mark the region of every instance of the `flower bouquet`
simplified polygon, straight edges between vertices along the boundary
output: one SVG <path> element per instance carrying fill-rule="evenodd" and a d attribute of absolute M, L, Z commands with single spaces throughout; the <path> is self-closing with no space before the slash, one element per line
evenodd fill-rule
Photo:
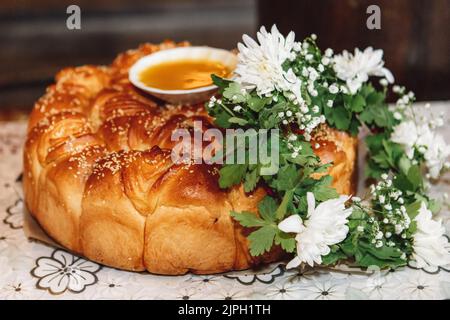
<path fill-rule="evenodd" d="M 250 253 L 254 256 L 262 255 L 276 245 L 295 256 L 286 267 L 290 268 L 305 264 L 310 266 L 349 263 L 362 267 L 397 268 L 414 259 L 418 267 L 447 265 L 450 261 L 450 246 L 441 222 L 432 217 L 440 208 L 439 202 L 430 198 L 427 192 L 430 179 L 437 179 L 441 173 L 449 168 L 450 147 L 434 129 L 444 124 L 442 118 L 431 113 L 429 117 L 417 116 L 411 104 L 415 101 L 414 93 L 394 84 L 394 77 L 384 65 L 382 50 L 367 49 L 335 54 L 332 49 L 319 50 L 314 34 L 299 43 L 292 31 L 285 37 L 273 26 L 269 33 L 263 26 L 257 34 L 257 41 L 246 35 L 238 46 L 238 63 L 234 78 L 228 80 L 213 76 L 214 83 L 219 87 L 220 97 L 213 97 L 206 104 L 207 111 L 215 120 L 216 125 L 222 128 L 280 129 L 279 170 L 271 174 L 264 173 L 265 163 L 224 164 L 220 171 L 220 186 L 224 188 L 243 183 L 246 193 L 254 190 L 260 181 L 269 187 L 270 192 L 259 204 L 259 217 L 251 212 L 232 212 L 232 217 L 245 227 L 254 229 L 249 235 Z M 314 132 L 324 124 L 355 136 L 364 128 L 369 133 L 364 141 L 368 151 L 365 174 L 371 185 L 366 195 L 360 198 L 353 195 L 339 195 L 331 185 L 331 176 L 326 172 L 330 164 L 323 164 L 314 153 L 310 141 Z M 389 93 L 398 96 L 396 105 L 387 105 L 386 98 Z M 379 78 L 378 84 L 372 82 L 373 76 Z"/>

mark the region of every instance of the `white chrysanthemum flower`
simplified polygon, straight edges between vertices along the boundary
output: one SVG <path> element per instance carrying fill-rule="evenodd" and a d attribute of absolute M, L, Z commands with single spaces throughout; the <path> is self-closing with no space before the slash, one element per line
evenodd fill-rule
<path fill-rule="evenodd" d="M 354 94 L 358 91 L 362 84 L 368 80 L 369 76 L 376 76 L 383 77 L 390 83 L 394 83 L 394 78 L 392 74 L 388 69 L 384 67 L 384 61 L 382 60 L 383 54 L 383 50 L 379 49 L 374 51 L 372 47 L 368 47 L 363 52 L 356 48 L 353 55 L 345 50 L 340 54 L 334 56 L 333 59 L 334 64 L 333 66 L 338 78 L 339 78 L 345 81 L 350 92 L 350 93 Z"/>
<path fill-rule="evenodd" d="M 447 239 L 444 235 L 445 233 L 445 229 L 441 221 L 437 221 L 433 220 L 431 211 L 427 209 L 426 205 L 422 202 L 419 212 L 415 219 L 417 226 L 417 230 L 413 237 L 413 252 L 412 257 L 416 260 L 418 269 L 428 266 L 443 266 L 450 263 L 450 245 Z"/>
<path fill-rule="evenodd" d="M 411 159 L 413 158 L 415 147 L 422 151 L 425 159 L 425 163 L 428 169 L 429 175 L 434 179 L 438 178 L 441 171 L 445 164 L 447 159 L 450 155 L 450 145 L 446 144 L 442 136 L 436 133 L 430 128 L 428 124 L 424 123 L 420 125 L 416 125 L 413 121 L 405 121 L 396 126 L 391 136 L 391 140 L 404 146 L 406 155 Z"/>
<path fill-rule="evenodd" d="M 266 31 L 265 27 L 261 27 L 257 35 L 258 42 L 247 35 L 243 35 L 243 43 L 238 43 L 238 63 L 235 72 L 236 76 L 235 80 L 240 83 L 246 88 L 251 89 L 256 88 L 258 95 L 263 96 L 270 93 L 275 90 L 282 91 L 289 91 L 293 92 L 298 100 L 302 101 L 300 93 L 300 88 L 301 82 L 295 75 L 292 70 L 284 71 L 282 65 L 287 59 L 291 59 L 294 53 L 295 38 L 295 34 L 291 31 L 286 38 L 279 32 L 275 25 L 273 25 L 270 32 Z"/>
<path fill-rule="evenodd" d="M 289 233 L 297 233 L 296 237 L 297 247 L 297 256 L 287 264 L 287 268 L 291 268 L 296 267 L 302 263 L 306 263 L 311 266 L 322 263 L 322 256 L 327 255 L 330 251 L 330 246 L 342 242 L 346 237 L 349 230 L 347 225 L 348 221 L 347 218 L 352 214 L 352 208 L 345 208 L 345 203 L 349 198 L 349 196 L 341 196 L 335 199 L 331 199 L 321 203 L 316 208 L 314 194 L 308 191 L 307 196 L 308 210 L 307 219 L 304 223 L 299 215 L 292 215 L 280 222 L 278 228 L 284 232 Z"/>
<path fill-rule="evenodd" d="M 391 140 L 396 143 L 400 144 L 404 146 L 407 157 L 411 159 L 414 154 L 414 145 L 418 138 L 418 133 L 416 125 L 413 121 L 404 121 L 395 127 L 393 132 L 391 136 Z"/>
<path fill-rule="evenodd" d="M 439 177 L 441 171 L 445 164 L 447 159 L 450 155 L 450 145 L 447 145 L 442 136 L 432 131 L 428 125 L 423 125 L 419 127 L 419 133 L 418 138 L 416 144 L 419 148 L 425 147 L 424 153 L 425 163 L 428 169 L 428 172 L 431 178 L 436 179 Z"/>

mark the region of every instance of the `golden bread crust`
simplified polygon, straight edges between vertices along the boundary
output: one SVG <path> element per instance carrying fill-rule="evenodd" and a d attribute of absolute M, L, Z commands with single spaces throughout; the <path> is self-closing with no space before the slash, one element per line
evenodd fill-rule
<path fill-rule="evenodd" d="M 29 119 L 28 134 L 24 150 L 24 190 L 26 203 L 30 211 L 47 233 L 63 246 L 90 259 L 109 266 L 136 271 L 146 270 L 160 274 L 182 274 L 189 272 L 205 274 L 245 269 L 263 263 L 283 259 L 283 251 L 277 248 L 257 259 L 249 254 L 247 235 L 251 230 L 242 227 L 230 217 L 230 210 L 257 212 L 257 204 L 266 194 L 265 188 L 259 187 L 251 194 L 245 194 L 241 185 L 224 191 L 218 187 L 218 168 L 212 165 L 200 164 L 173 164 L 170 155 L 175 142 L 171 141 L 172 131 L 177 128 L 192 129 L 194 120 L 203 121 L 203 131 L 213 126 L 202 105 L 186 106 L 162 106 L 134 88 L 128 81 L 128 70 L 137 59 L 158 50 L 188 45 L 183 43 L 166 42 L 160 45 L 146 44 L 118 56 L 110 66 L 86 66 L 62 69 L 56 76 L 56 81 L 36 103 Z M 327 128 L 328 136 L 316 139 L 321 146 L 315 151 L 325 162 L 335 161 L 330 173 L 334 178 L 334 185 L 340 193 L 353 193 L 357 140 L 344 133 Z"/>

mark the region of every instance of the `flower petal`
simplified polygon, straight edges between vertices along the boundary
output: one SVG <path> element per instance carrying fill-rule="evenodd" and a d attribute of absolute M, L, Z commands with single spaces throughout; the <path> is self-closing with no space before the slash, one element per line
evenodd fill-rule
<path fill-rule="evenodd" d="M 301 262 L 301 261 L 298 256 L 294 257 L 286 266 L 286 269 L 291 269 L 299 266 Z"/>
<path fill-rule="evenodd" d="M 282 231 L 288 233 L 299 233 L 304 230 L 305 226 L 304 228 L 303 222 L 300 216 L 296 214 L 294 214 L 285 219 L 278 224 L 278 228 Z"/>
<path fill-rule="evenodd" d="M 315 198 L 313 193 L 311 192 L 307 192 L 307 197 L 308 211 L 308 215 L 306 216 L 310 217 L 313 213 L 315 208 Z"/>

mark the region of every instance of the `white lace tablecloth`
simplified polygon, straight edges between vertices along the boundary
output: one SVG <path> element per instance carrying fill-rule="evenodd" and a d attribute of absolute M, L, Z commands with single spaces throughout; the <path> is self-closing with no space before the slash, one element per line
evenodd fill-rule
<path fill-rule="evenodd" d="M 412 264 L 394 272 L 376 271 L 370 274 L 365 274 L 360 272 L 319 269 L 301 271 L 297 270 L 285 270 L 283 263 L 270 265 L 261 270 L 206 276 L 187 275 L 183 276 L 161 276 L 144 273 L 134 273 L 108 268 L 61 250 L 42 243 L 27 239 L 23 230 L 23 202 L 20 178 L 22 167 L 22 145 L 24 141 L 26 124 L 22 122 L 0 122 L 0 299 L 211 299 L 450 299 L 450 267 L 424 270 L 417 270 Z M 450 117 L 450 101 L 445 102 L 435 102 L 429 112 L 446 112 L 446 140 L 450 142 L 450 128 L 448 124 Z M 443 192 L 449 192 L 450 178 L 448 173 L 438 185 L 432 187 L 433 194 L 437 197 L 442 197 Z M 448 235 L 450 230 L 449 207 L 448 202 L 440 214 L 445 223 Z"/>

